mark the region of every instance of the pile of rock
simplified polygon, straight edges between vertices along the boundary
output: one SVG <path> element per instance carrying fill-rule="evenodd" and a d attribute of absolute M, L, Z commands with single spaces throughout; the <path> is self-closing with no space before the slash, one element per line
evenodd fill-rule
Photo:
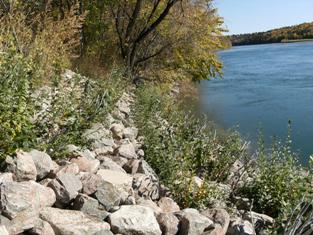
<path fill-rule="evenodd" d="M 195 235 L 254 234 L 254 227 L 251 222 L 258 223 L 264 219 L 261 215 L 255 214 L 246 215 L 245 220 L 232 220 L 227 212 L 223 209 L 208 209 L 200 212 L 189 208 L 181 210 L 177 204 L 168 196 L 168 190 L 159 183 L 158 177 L 154 171 L 144 159 L 144 151 L 141 149 L 143 138 L 138 137 L 138 130 L 133 124 L 130 114 L 133 96 L 125 93 L 118 102 L 114 111 L 107 118 L 107 124 L 96 123 L 84 133 L 84 137 L 91 141 L 92 149 L 85 149 L 72 145 L 67 146 L 66 159 L 53 161 L 48 154 L 35 150 L 29 152 L 19 151 L 14 156 L 6 157 L 4 171 L 0 175 L 0 234 L 66 235 L 70 234 L 81 235 L 106 235 L 113 234 L 136 235 L 173 235 L 178 234 L 185 235 Z M 270 218 L 266 218 L 267 222 L 271 223 Z"/>

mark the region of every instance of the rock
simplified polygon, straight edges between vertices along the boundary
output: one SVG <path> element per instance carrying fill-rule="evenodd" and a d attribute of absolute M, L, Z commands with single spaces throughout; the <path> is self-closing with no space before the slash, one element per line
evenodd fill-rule
<path fill-rule="evenodd" d="M 95 199 L 83 194 L 79 194 L 75 199 L 73 204 L 72 209 L 81 211 L 88 215 L 95 217 L 102 221 L 110 214 L 100 205 L 99 206 L 99 202 Z"/>
<path fill-rule="evenodd" d="M 49 223 L 40 219 L 39 219 L 35 226 L 29 231 L 30 234 L 35 235 L 55 235 L 55 233 L 53 229 Z"/>
<path fill-rule="evenodd" d="M 243 221 L 239 218 L 236 219 L 231 221 L 230 225 L 229 226 L 227 231 L 227 235 L 255 235 L 255 232 L 253 226 L 249 221 L 245 220 L 243 220 Z"/>
<path fill-rule="evenodd" d="M 126 173 L 109 170 L 100 169 L 99 171 L 98 169 L 97 175 L 100 175 L 104 181 L 106 181 L 114 185 L 119 186 L 125 186 L 125 188 L 131 188 L 132 186 L 132 184 L 133 178 L 127 174 Z"/>
<path fill-rule="evenodd" d="M 1 173 L 0 176 L 0 184 L 9 182 L 13 182 L 13 173 L 8 173 L 9 172 L 5 173 Z"/>
<path fill-rule="evenodd" d="M 11 220 L 10 220 L 6 217 L 2 215 L 0 215 L 0 225 L 4 225 L 8 227 L 10 226 Z"/>
<path fill-rule="evenodd" d="M 57 171 L 56 176 L 60 176 L 60 175 L 69 173 L 72 174 L 77 175 L 79 172 L 79 168 L 77 164 L 75 163 L 68 163 L 67 165 L 63 166 L 62 165 L 59 169 L 59 171 Z"/>
<path fill-rule="evenodd" d="M 213 229 L 209 232 L 206 233 L 209 235 L 225 235 L 227 231 L 230 221 L 230 217 L 226 210 L 222 209 L 207 209 L 203 211 L 200 213 L 214 222 L 214 229 Z"/>
<path fill-rule="evenodd" d="M 161 208 L 154 202 L 152 200 L 143 198 L 139 198 L 137 201 L 137 205 L 138 205 L 151 208 L 154 212 L 157 215 L 163 212 Z"/>
<path fill-rule="evenodd" d="M 78 194 L 78 193 L 82 188 L 82 184 L 78 177 L 77 176 L 70 173 L 66 173 L 59 176 L 48 184 L 49 187 L 52 188 L 56 195 L 56 200 L 57 198 L 56 205 L 58 207 L 62 207 L 70 203 Z"/>
<path fill-rule="evenodd" d="M 122 134 L 123 138 L 126 138 L 130 140 L 130 141 L 134 141 L 137 137 L 138 133 L 138 129 L 134 127 L 128 127 L 124 129 Z"/>
<path fill-rule="evenodd" d="M 124 114 L 128 117 L 131 111 L 129 107 L 128 103 L 127 103 L 121 99 L 117 102 L 116 106 L 120 112 Z"/>
<path fill-rule="evenodd" d="M 156 200 L 159 199 L 159 182 L 152 177 L 153 176 L 149 176 L 142 174 L 136 174 L 134 175 L 133 186 L 135 193 L 137 193 L 139 197 L 148 197 L 152 199 L 152 200 Z"/>
<path fill-rule="evenodd" d="M 15 176 L 17 181 L 19 181 L 36 180 L 37 174 L 36 166 L 35 165 L 31 155 L 29 153 L 21 151 L 17 151 L 15 156 L 14 158 L 10 157 L 7 157 L 5 161 L 7 165 L 7 169 L 5 169 L 9 172 L 12 172 Z"/>
<path fill-rule="evenodd" d="M 123 137 L 124 128 L 125 128 L 123 124 L 119 123 L 115 123 L 111 125 L 110 130 L 112 131 L 113 135 L 114 138 L 117 139 L 122 139 Z"/>
<path fill-rule="evenodd" d="M 78 166 L 80 171 L 84 172 L 88 172 L 93 173 L 97 172 L 98 169 L 100 165 L 100 161 L 97 159 L 88 159 L 88 158 L 84 156 L 79 156 L 81 157 L 73 158 L 71 160 L 72 163 L 76 163 Z"/>
<path fill-rule="evenodd" d="M 103 160 L 103 161 L 100 166 L 101 169 L 105 169 L 115 171 L 117 171 L 125 173 L 127 172 L 119 165 L 109 158 L 107 157 L 105 157 L 101 159 Z"/>
<path fill-rule="evenodd" d="M 111 225 L 111 230 L 114 234 L 118 233 L 130 235 L 136 235 L 140 234 L 145 235 L 161 235 L 161 231 L 159 227 L 158 223 L 154 215 L 153 210 L 149 208 L 136 205 L 130 206 L 121 206 L 120 210 L 115 212 L 109 216 L 109 222 Z"/>
<path fill-rule="evenodd" d="M 177 218 L 174 214 L 170 213 L 162 213 L 157 216 L 157 220 L 159 224 L 163 235 L 176 235 L 178 231 L 179 220 Z"/>
<path fill-rule="evenodd" d="M 105 128 L 101 123 L 94 123 L 91 128 L 86 130 L 82 136 L 88 140 L 93 141 L 97 141 L 110 137 L 110 131 Z"/>
<path fill-rule="evenodd" d="M 121 193 L 112 183 L 105 181 L 100 185 L 98 186 L 97 191 L 95 194 L 95 195 L 98 200 L 104 207 L 107 211 L 110 211 L 114 206 L 118 206 L 120 203 L 122 199 L 121 197 Z"/>
<path fill-rule="evenodd" d="M 143 158 L 145 155 L 144 151 L 141 149 L 140 148 L 137 152 L 137 155 L 141 158 Z"/>
<path fill-rule="evenodd" d="M 56 234 L 63 234 L 87 235 L 94 234 L 98 232 L 110 230 L 110 226 L 106 222 L 102 222 L 88 215 L 87 215 L 80 211 L 66 210 L 56 209 L 58 208 L 45 207 L 40 213 L 40 218 L 43 220 L 48 222 L 53 228 Z"/>
<path fill-rule="evenodd" d="M 25 210 L 21 212 L 20 212 L 10 221 L 10 225 L 7 228 L 10 234 L 20 234 L 33 228 L 38 224 L 39 220 L 39 209 L 38 211 L 32 210 Z"/>
<path fill-rule="evenodd" d="M 94 194 L 97 190 L 98 186 L 103 182 L 103 180 L 100 175 L 98 175 L 90 173 L 85 173 L 81 175 L 80 179 L 82 183 L 83 187 L 82 192 L 88 195 Z"/>
<path fill-rule="evenodd" d="M 0 234 L 3 235 L 9 235 L 9 233 L 4 225 L 0 225 Z"/>
<path fill-rule="evenodd" d="M 94 152 L 96 153 L 97 157 L 97 159 L 101 160 L 101 158 L 99 157 L 104 156 L 111 154 L 115 153 L 114 152 L 114 149 L 112 147 L 108 146 L 98 146 L 94 148 Z"/>
<path fill-rule="evenodd" d="M 204 216 L 200 214 L 197 210 L 188 208 L 176 213 L 176 215 L 180 221 L 179 226 L 179 235 L 197 235 L 201 234 L 207 230 L 213 228 L 213 223 L 211 220 Z"/>
<path fill-rule="evenodd" d="M 127 144 L 123 144 L 119 147 L 118 152 L 119 155 L 128 159 L 134 159 L 138 158 L 137 154 L 136 153 L 134 145 L 131 143 L 125 143 Z"/>
<path fill-rule="evenodd" d="M 107 230 L 102 230 L 104 231 L 97 232 L 91 235 L 114 235 L 111 231 Z"/>
<path fill-rule="evenodd" d="M 138 168 L 139 166 L 140 160 L 136 159 L 131 159 L 127 161 L 123 166 L 123 168 L 127 173 L 132 174 L 136 174 L 138 172 Z"/>
<path fill-rule="evenodd" d="M 4 215 L 10 219 L 12 219 L 17 216 L 18 213 L 27 210 L 31 210 L 38 211 L 41 207 L 51 206 L 55 203 L 56 197 L 53 191 L 49 188 L 41 185 L 33 181 L 29 181 L 27 182 L 12 182 L 4 183 L 0 185 L 0 209 Z"/>
<path fill-rule="evenodd" d="M 33 150 L 28 153 L 31 155 L 37 171 L 37 180 L 40 180 L 44 178 L 51 172 L 55 169 L 55 166 L 51 158 L 48 154 L 35 150 Z"/>
<path fill-rule="evenodd" d="M 123 157 L 117 156 L 108 155 L 110 156 L 106 156 L 109 158 L 117 164 L 122 167 L 124 167 L 124 166 L 128 161 L 129 160 Z M 106 158 L 101 158 L 104 159 Z"/>
<path fill-rule="evenodd" d="M 177 203 L 172 199 L 168 197 L 162 197 L 158 202 L 158 206 L 161 208 L 164 213 L 172 213 L 180 211 L 180 209 Z"/>
<path fill-rule="evenodd" d="M 147 175 L 152 176 L 152 178 L 156 181 L 158 181 L 158 177 L 154 170 L 151 167 L 146 161 L 142 159 L 139 163 L 137 173 L 141 173 Z"/>
<path fill-rule="evenodd" d="M 274 220 L 273 218 L 269 216 L 264 214 L 260 214 L 252 211 L 253 212 L 247 212 L 243 215 L 243 219 L 250 221 L 255 229 L 257 233 L 259 233 L 267 227 L 270 226 L 274 224 Z"/>

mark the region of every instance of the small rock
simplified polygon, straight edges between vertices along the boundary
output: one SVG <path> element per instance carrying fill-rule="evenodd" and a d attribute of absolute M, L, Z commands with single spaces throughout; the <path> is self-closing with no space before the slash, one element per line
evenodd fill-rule
<path fill-rule="evenodd" d="M 109 170 L 100 169 L 99 171 L 98 169 L 97 175 L 100 175 L 104 181 L 106 181 L 114 185 L 118 186 L 124 186 L 131 189 L 132 185 L 133 178 L 127 174 L 126 173 Z"/>
<path fill-rule="evenodd" d="M 121 206 L 120 210 L 115 212 L 109 216 L 109 221 L 111 225 L 112 229 L 111 229 L 113 233 L 118 233 L 130 235 L 136 235 L 140 234 L 145 235 L 161 235 L 162 233 L 160 229 L 159 225 L 154 215 L 153 210 L 149 208 L 136 205 L 130 206 Z"/>
<path fill-rule="evenodd" d="M 15 157 L 13 158 L 8 156 L 5 161 L 7 165 L 7 169 L 5 169 L 9 172 L 11 172 L 16 176 L 16 180 L 19 181 L 36 180 L 37 174 L 36 166 L 35 165 L 31 155 L 29 153 L 21 151 L 17 151 Z"/>
<path fill-rule="evenodd" d="M 103 182 L 103 180 L 100 175 L 98 175 L 90 173 L 85 173 L 81 175 L 80 179 L 82 183 L 83 187 L 83 188 L 82 192 L 88 195 L 94 194 L 97 190 L 98 186 Z"/>
<path fill-rule="evenodd" d="M 119 123 L 115 123 L 111 125 L 110 130 L 112 131 L 113 135 L 114 138 L 117 139 L 122 139 L 123 137 L 124 128 L 125 128 L 123 124 Z"/>
<path fill-rule="evenodd" d="M 110 226 L 106 222 L 102 222 L 80 211 L 66 210 L 59 209 L 55 208 L 47 207 L 40 212 L 40 218 L 45 221 L 46 221 L 53 227 L 56 234 L 68 234 L 83 235 L 87 235 L 94 234 L 98 232 L 110 230 Z"/>
<path fill-rule="evenodd" d="M 41 152 L 37 150 L 33 150 L 28 153 L 31 155 L 31 156 L 36 167 L 37 173 L 37 180 L 40 180 L 44 178 L 51 172 L 55 169 L 55 166 L 51 158 L 47 153 Z"/>
<path fill-rule="evenodd" d="M 152 200 L 156 200 L 159 199 L 159 182 L 152 177 L 153 176 L 149 176 L 142 174 L 135 174 L 134 177 L 133 184 L 132 186 L 134 190 L 138 195 L 140 197 L 148 197 L 152 199 Z"/>
<path fill-rule="evenodd" d="M 134 145 L 131 143 L 125 143 L 127 144 L 123 144 L 119 147 L 118 152 L 119 155 L 128 159 L 134 159 L 138 158 L 137 154 L 136 153 Z"/>
<path fill-rule="evenodd" d="M 172 199 L 168 197 L 162 197 L 158 202 L 158 206 L 161 208 L 164 213 L 172 213 L 180 211 L 180 209 L 177 203 Z"/>
<path fill-rule="evenodd" d="M 33 181 L 29 181 L 27 182 L 12 182 L 4 183 L 0 185 L 0 209 L 4 215 L 10 219 L 12 219 L 17 216 L 18 213 L 27 210 L 32 210 L 36 211 L 43 207 L 51 206 L 56 202 L 56 197 L 53 191 L 49 188 L 41 185 Z"/>
<path fill-rule="evenodd" d="M 83 156 L 79 156 L 81 157 L 73 158 L 71 160 L 72 163 L 76 163 L 78 166 L 80 171 L 84 172 L 88 172 L 93 173 L 97 172 L 98 169 L 100 165 L 100 161 L 97 159 L 89 159 Z"/>
<path fill-rule="evenodd" d="M 214 222 L 214 229 L 213 229 L 207 234 L 214 235 L 225 235 L 227 231 L 230 221 L 230 217 L 226 210 L 222 209 L 207 209 L 205 210 L 200 213 Z"/>
<path fill-rule="evenodd" d="M 95 217 L 103 221 L 109 214 L 101 205 L 99 205 L 98 201 L 95 199 L 83 194 L 79 194 L 75 199 L 73 204 L 72 209 L 81 211 L 88 215 Z"/>
<path fill-rule="evenodd" d="M 48 184 L 49 187 L 52 188 L 56 195 L 56 206 L 61 207 L 68 204 L 69 203 L 78 195 L 78 193 L 82 188 L 82 184 L 78 177 L 77 176 L 70 173 L 66 173 L 59 176 Z"/>
<path fill-rule="evenodd" d="M 176 235 L 178 231 L 179 220 L 177 218 L 174 214 L 170 213 L 162 213 L 157 216 L 157 220 L 159 224 L 163 235 Z"/>
<path fill-rule="evenodd" d="M 98 186 L 97 191 L 95 194 L 95 195 L 98 200 L 104 207 L 107 211 L 110 211 L 114 206 L 118 206 L 122 200 L 120 191 L 111 183 L 109 182 L 103 182 L 102 184 Z"/>
<path fill-rule="evenodd" d="M 139 163 L 139 164 L 138 168 L 137 173 L 140 173 L 151 176 L 155 179 L 154 180 L 158 181 L 158 177 L 154 170 L 152 168 L 146 161 L 142 159 Z"/>
<path fill-rule="evenodd" d="M 128 160 L 126 164 L 123 165 L 124 170 L 128 173 L 131 174 L 136 174 L 138 172 L 138 168 L 139 166 L 140 160 L 136 159 L 131 159 L 129 160 Z"/>
<path fill-rule="evenodd" d="M 231 221 L 231 222 L 228 228 L 227 233 L 229 235 L 255 235 L 254 229 L 252 224 L 249 221 L 245 220 L 243 221 L 239 218 L 236 219 Z"/>
<path fill-rule="evenodd" d="M 273 218 L 269 216 L 264 214 L 260 214 L 252 211 L 253 212 L 246 212 L 243 217 L 243 219 L 250 221 L 254 227 L 257 233 L 259 233 L 267 227 L 272 225 L 274 224 L 274 220 Z"/>
<path fill-rule="evenodd" d="M 123 131 L 123 135 L 122 133 L 123 138 L 126 138 L 130 140 L 130 141 L 134 141 L 137 137 L 138 133 L 138 129 L 134 127 L 127 127 L 129 128 L 125 128 Z"/>
<path fill-rule="evenodd" d="M 141 158 L 143 158 L 145 155 L 144 151 L 141 149 L 140 148 L 137 152 L 137 155 Z"/>
<path fill-rule="evenodd" d="M 105 157 L 101 159 L 103 160 L 103 161 L 100 166 L 101 169 L 105 169 L 115 171 L 117 171 L 125 173 L 127 172 L 119 165 L 109 158 L 107 157 Z"/>
<path fill-rule="evenodd" d="M 138 205 L 151 208 L 154 212 L 157 215 L 163 212 L 162 210 L 156 203 L 149 199 L 147 199 L 140 197 L 137 201 L 137 205 Z"/>
<path fill-rule="evenodd" d="M 69 173 L 72 174 L 77 175 L 79 172 L 79 168 L 77 164 L 75 163 L 68 163 L 67 165 L 60 167 L 58 173 L 57 171 L 56 176 L 60 176 L 60 175 Z"/>
<path fill-rule="evenodd" d="M 110 156 L 106 156 L 123 168 L 124 166 L 128 161 L 129 160 L 123 157 L 111 155 L 108 155 Z M 106 159 L 104 158 L 103 158 L 101 159 Z"/>
<path fill-rule="evenodd" d="M 180 220 L 179 229 L 179 235 L 198 235 L 209 229 L 214 228 L 213 226 L 213 222 L 211 220 L 204 216 L 200 214 L 197 210 L 188 208 L 176 213 L 176 214 L 179 220 Z"/>
<path fill-rule="evenodd" d="M 33 228 L 37 225 L 40 219 L 39 218 L 39 211 L 31 210 L 25 210 L 20 212 L 10 221 L 10 225 L 7 228 L 10 234 L 20 234 Z"/>
<path fill-rule="evenodd" d="M 28 232 L 33 235 L 55 235 L 55 233 L 53 229 L 49 223 L 40 219 L 39 219 L 35 226 Z"/>
<path fill-rule="evenodd" d="M 0 184 L 3 183 L 13 182 L 13 173 L 12 173 L 6 172 L 8 173 L 1 173 L 0 176 Z"/>

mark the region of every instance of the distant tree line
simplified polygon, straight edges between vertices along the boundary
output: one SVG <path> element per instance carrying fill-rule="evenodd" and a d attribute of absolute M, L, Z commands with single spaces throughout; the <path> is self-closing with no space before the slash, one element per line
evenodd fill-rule
<path fill-rule="evenodd" d="M 248 34 L 244 34 L 228 36 L 231 41 L 233 46 L 242 45 L 264 44 L 269 43 L 278 43 L 290 40 L 292 40 L 313 39 L 313 23 L 303 23 L 303 24 L 287 27 L 272 30 L 265 32 L 260 32 Z"/>

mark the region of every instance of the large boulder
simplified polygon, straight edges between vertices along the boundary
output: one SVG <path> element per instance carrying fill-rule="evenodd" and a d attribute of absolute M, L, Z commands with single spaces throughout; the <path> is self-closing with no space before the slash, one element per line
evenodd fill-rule
<path fill-rule="evenodd" d="M 209 219 L 206 217 L 202 215 L 195 209 L 188 208 L 176 213 L 176 215 L 180 221 L 179 228 L 179 235 L 198 235 L 203 233 L 207 230 L 213 228 L 213 222 Z"/>
<path fill-rule="evenodd" d="M 5 216 L 11 219 L 17 216 L 18 213 L 26 210 L 37 211 L 42 207 L 51 206 L 55 203 L 56 199 L 55 193 L 49 188 L 41 185 L 33 181 L 29 181 L 27 182 L 12 182 L 4 183 L 0 185 L 0 209 Z"/>
<path fill-rule="evenodd" d="M 222 209 L 207 209 L 203 211 L 200 213 L 214 222 L 214 228 L 207 232 L 207 235 L 225 235 L 227 231 L 230 221 L 230 217 L 226 210 Z"/>
<path fill-rule="evenodd" d="M 140 197 L 147 197 L 153 199 L 151 200 L 155 200 L 159 199 L 159 184 L 158 180 L 155 180 L 155 178 L 151 176 L 142 174 L 135 174 L 134 177 L 133 184 L 133 188 L 136 194 Z"/>
<path fill-rule="evenodd" d="M 18 213 L 10 222 L 10 224 L 6 226 L 10 234 L 20 234 L 24 232 L 25 231 L 29 231 L 29 230 L 34 228 L 38 223 L 40 219 L 39 218 L 39 210 L 34 210 L 28 209 Z"/>
<path fill-rule="evenodd" d="M 11 172 L 15 175 L 17 181 L 22 181 L 33 180 L 35 181 L 37 177 L 37 172 L 36 167 L 31 155 L 29 153 L 21 151 L 17 151 L 15 156 L 13 158 L 9 156 L 5 160 L 7 167 L 6 171 Z"/>
<path fill-rule="evenodd" d="M 74 175 L 70 173 L 66 173 L 59 176 L 48 184 L 48 187 L 52 188 L 56 195 L 57 200 L 56 202 L 56 206 L 61 207 L 65 206 L 71 202 L 78 194 L 78 193 L 82 188 L 82 184 L 78 176 Z"/>
<path fill-rule="evenodd" d="M 180 209 L 177 203 L 172 199 L 168 197 L 162 197 L 158 202 L 158 206 L 161 208 L 164 213 L 172 213 L 180 211 Z"/>
<path fill-rule="evenodd" d="M 97 200 L 88 196 L 83 194 L 79 194 L 75 199 L 73 204 L 72 209 L 81 211 L 88 215 L 95 217 L 103 221 L 109 214 L 104 208 L 105 207 L 101 206 Z"/>
<path fill-rule="evenodd" d="M 47 153 L 36 150 L 33 150 L 28 153 L 31 155 L 31 156 L 36 167 L 37 173 L 37 180 L 40 180 L 46 177 L 49 173 L 54 171 L 55 169 L 55 165 L 52 160 L 50 156 Z"/>
<path fill-rule="evenodd" d="M 109 216 L 109 222 L 111 225 L 113 233 L 117 233 L 131 235 L 140 235 L 138 234 L 147 235 L 161 235 L 162 233 L 160 229 L 159 225 L 154 215 L 153 210 L 149 208 L 136 205 L 132 205 L 130 206 L 121 206 L 120 210 L 115 212 Z"/>
<path fill-rule="evenodd" d="M 40 218 L 43 220 L 48 222 L 53 228 L 56 234 L 69 235 L 73 234 L 78 235 L 89 235 L 94 234 L 98 232 L 111 230 L 109 224 L 98 220 L 80 211 L 66 210 L 56 209 L 58 208 L 45 207 L 40 213 Z"/>
<path fill-rule="evenodd" d="M 157 220 L 159 224 L 163 235 L 176 235 L 178 231 L 179 220 L 177 218 L 174 214 L 170 213 L 162 213 L 157 216 Z"/>
<path fill-rule="evenodd" d="M 95 194 L 96 198 L 97 198 L 101 205 L 103 205 L 106 210 L 109 211 L 114 207 L 119 205 L 122 199 L 122 196 L 120 190 L 110 182 L 105 181 L 100 185 L 98 186 L 97 191 Z"/>

